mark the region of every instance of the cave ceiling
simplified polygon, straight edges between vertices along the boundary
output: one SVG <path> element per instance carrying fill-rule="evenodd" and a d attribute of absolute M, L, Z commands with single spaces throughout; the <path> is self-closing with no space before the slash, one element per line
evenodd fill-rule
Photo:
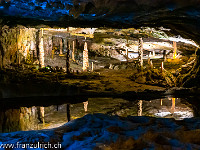
<path fill-rule="evenodd" d="M 133 27 L 138 28 L 142 26 L 157 27 L 162 26 L 166 28 L 170 28 L 172 33 L 175 35 L 180 35 L 186 38 L 192 39 L 198 43 L 198 38 L 200 31 L 200 0 L 190 0 L 186 1 L 180 0 L 0 0 L 0 24 L 4 24 L 13 25 L 19 24 L 28 26 L 37 26 L 42 24 L 47 25 L 52 27 L 55 26 L 66 27 L 70 26 L 77 27 L 102 27 L 124 28 Z"/>

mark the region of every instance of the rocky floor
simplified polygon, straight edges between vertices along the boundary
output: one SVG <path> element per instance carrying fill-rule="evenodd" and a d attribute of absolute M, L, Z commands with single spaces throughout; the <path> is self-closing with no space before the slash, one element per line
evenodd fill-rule
<path fill-rule="evenodd" d="M 129 150 L 134 149 L 177 149 L 200 149 L 199 141 L 200 137 L 199 131 L 200 127 L 200 118 L 195 118 L 187 119 L 180 121 L 176 121 L 173 119 L 159 119 L 148 117 L 136 117 L 130 116 L 126 118 L 115 116 L 111 116 L 100 114 L 96 114 L 92 115 L 87 115 L 79 119 L 74 120 L 58 128 L 46 130 L 34 131 L 19 132 L 7 133 L 0 134 L 0 144 L 3 146 L 0 148 L 5 149 L 3 144 L 13 144 L 12 146 L 14 147 L 18 144 L 37 143 L 38 141 L 42 143 L 46 143 L 50 142 L 53 146 L 60 141 L 62 149 L 70 150 L 83 149 L 93 149 L 112 150 L 125 149 Z"/>
<path fill-rule="evenodd" d="M 114 70 L 104 69 L 102 70 L 98 70 L 98 72 L 96 72 L 100 77 L 96 79 L 83 80 L 77 79 L 71 80 L 69 79 L 61 80 L 61 83 L 66 84 L 75 84 L 79 86 L 86 87 L 86 90 L 92 90 L 96 92 L 105 92 L 103 91 L 112 92 L 110 91 L 120 93 L 131 91 L 143 91 L 147 89 L 156 90 L 164 90 L 165 88 L 157 86 L 154 86 L 142 84 L 137 83 L 133 81 L 129 78 L 130 76 L 134 71 L 135 70 Z"/>

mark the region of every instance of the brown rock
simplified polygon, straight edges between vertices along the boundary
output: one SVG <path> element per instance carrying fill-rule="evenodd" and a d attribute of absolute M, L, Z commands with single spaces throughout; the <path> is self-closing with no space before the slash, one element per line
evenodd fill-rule
<path fill-rule="evenodd" d="M 139 76 L 135 81 L 135 82 L 139 83 L 143 83 L 141 84 L 146 83 L 146 77 L 142 76 Z"/>

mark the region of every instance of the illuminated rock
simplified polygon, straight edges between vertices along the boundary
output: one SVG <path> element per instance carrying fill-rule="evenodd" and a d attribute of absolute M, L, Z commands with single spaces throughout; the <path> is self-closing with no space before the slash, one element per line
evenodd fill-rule
<path fill-rule="evenodd" d="M 84 111 L 87 112 L 88 110 L 88 101 L 84 102 L 83 101 L 84 107 Z"/>
<path fill-rule="evenodd" d="M 75 63 L 75 42 L 73 40 L 72 46 L 73 44 L 72 49 L 72 59 Z"/>
<path fill-rule="evenodd" d="M 25 107 L 21 107 L 18 109 L 10 109 L 2 111 L 0 111 L 0 132 L 9 132 L 18 131 L 23 130 L 21 131 L 32 130 L 37 130 L 38 121 L 37 108 L 34 106 L 29 108 Z"/>
<path fill-rule="evenodd" d="M 61 37 L 60 42 L 60 55 L 64 54 L 63 53 L 63 42 Z"/>
<path fill-rule="evenodd" d="M 89 66 L 88 55 L 87 42 L 84 43 L 83 57 L 83 71 L 87 71 L 87 70 Z"/>
<path fill-rule="evenodd" d="M 138 116 L 142 116 L 142 104 L 143 104 L 142 100 L 139 100 L 138 103 Z"/>
<path fill-rule="evenodd" d="M 40 66 L 41 68 L 45 67 L 44 60 L 44 51 L 43 38 L 43 29 L 40 30 L 40 35 L 39 39 L 40 43 L 39 44 L 39 58 Z"/>
<path fill-rule="evenodd" d="M 67 40 L 67 47 L 68 45 L 66 56 L 66 70 L 69 75 L 70 72 L 70 62 L 69 64 L 70 53 L 69 44 Z"/>
<path fill-rule="evenodd" d="M 142 38 L 139 38 L 138 52 L 138 57 L 139 65 L 139 69 L 142 69 L 143 67 L 143 42 Z"/>
<path fill-rule="evenodd" d="M 173 55 L 173 59 L 176 59 L 177 55 L 177 44 L 174 40 L 173 43 L 173 48 L 174 46 Z"/>

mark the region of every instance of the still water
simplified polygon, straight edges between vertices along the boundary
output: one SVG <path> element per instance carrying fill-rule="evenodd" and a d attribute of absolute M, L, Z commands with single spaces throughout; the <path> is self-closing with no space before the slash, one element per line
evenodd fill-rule
<path fill-rule="evenodd" d="M 122 117 L 133 116 L 146 116 L 166 118 L 173 118 L 177 120 L 181 120 L 185 118 L 189 118 L 194 117 L 194 112 L 191 105 L 183 99 L 177 98 L 170 97 L 161 99 L 150 100 L 152 101 L 140 100 L 133 102 L 118 98 L 88 98 L 88 100 L 82 103 L 72 104 L 53 105 L 48 107 L 34 106 L 28 108 L 26 107 L 21 107 L 18 109 L 9 109 L 0 111 L 0 132 L 10 132 L 24 130 L 28 130 L 47 129 L 51 128 L 58 127 L 68 122 L 68 120 L 73 120 L 82 117 L 87 114 L 101 113 L 111 115 L 117 115 Z"/>

